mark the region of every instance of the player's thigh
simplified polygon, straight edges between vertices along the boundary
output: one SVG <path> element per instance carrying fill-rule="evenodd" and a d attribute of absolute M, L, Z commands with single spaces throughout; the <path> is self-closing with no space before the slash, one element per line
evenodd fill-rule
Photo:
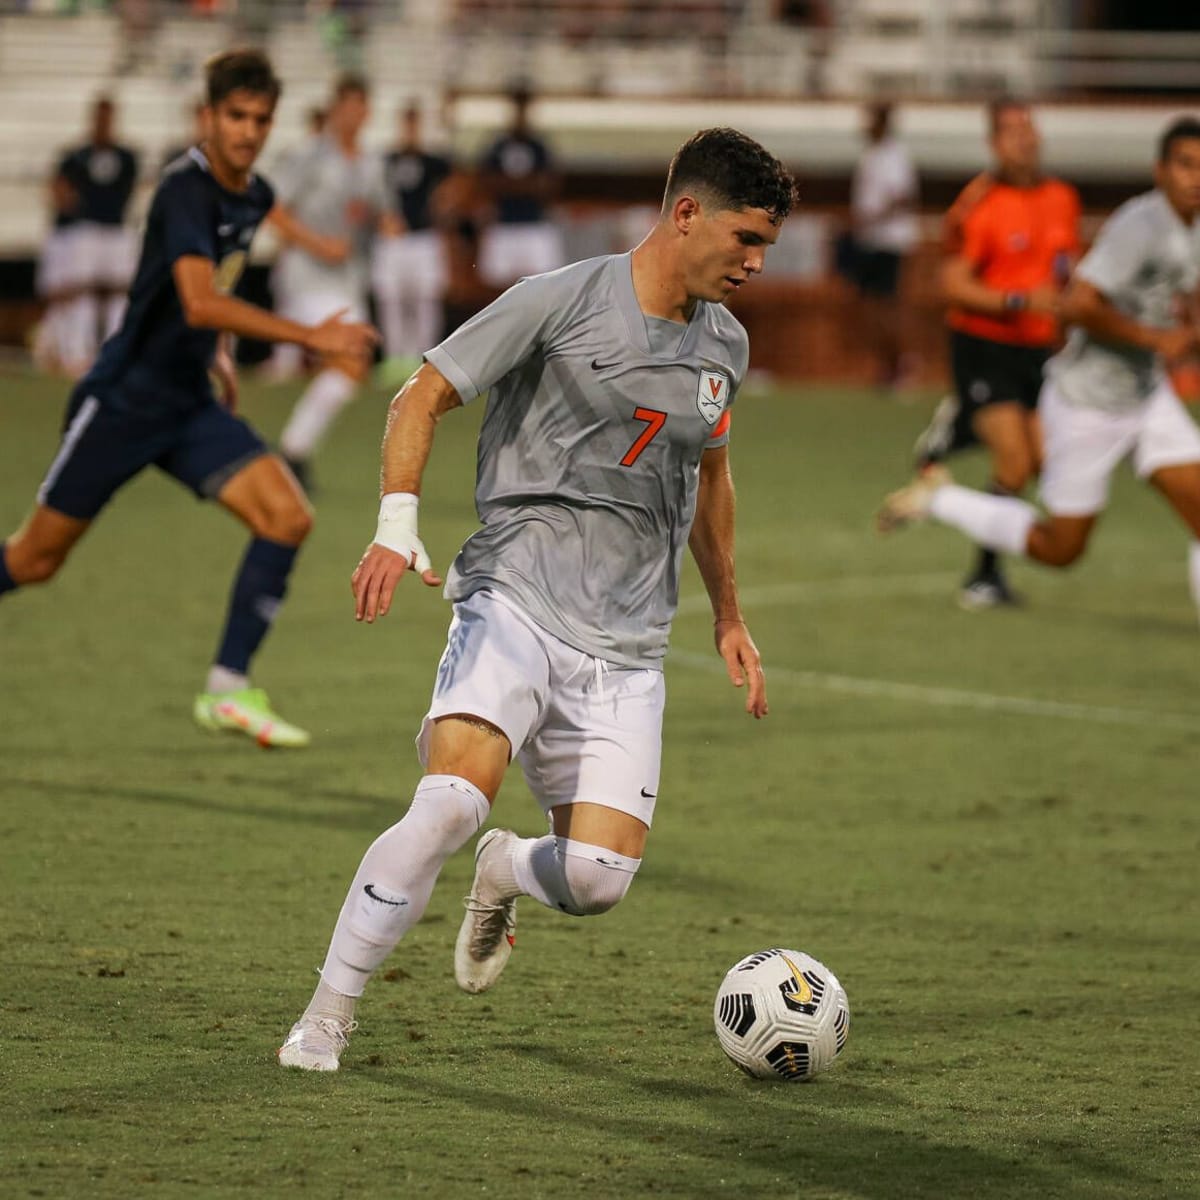
<path fill-rule="evenodd" d="M 511 757 L 522 748 L 542 717 L 549 676 L 543 632 L 489 592 L 478 592 L 455 604 L 445 648 L 439 662 L 430 704 L 417 738 L 418 758 L 429 772 L 463 775 L 493 799 Z"/>
<path fill-rule="evenodd" d="M 643 858 L 649 827 L 645 822 L 625 812 L 603 805 L 584 802 L 577 802 L 572 804 L 555 806 L 549 811 L 555 835 L 591 845 L 602 847 L 631 858 Z"/>
<path fill-rule="evenodd" d="M 1083 556 L 1099 515 L 1077 515 L 1071 516 L 1051 514 L 1031 528 L 1026 546 L 1029 557 L 1047 566 L 1067 567 Z"/>
<path fill-rule="evenodd" d="M 1168 384 L 1163 382 L 1147 403 L 1134 455 L 1134 468 L 1139 477 L 1148 479 L 1165 497 L 1195 535 L 1200 536 L 1200 429 Z"/>
<path fill-rule="evenodd" d="M 1043 389 L 1039 411 L 1043 438 L 1043 456 L 1040 483 L 1042 501 L 1052 516 L 1083 518 L 1098 515 L 1107 505 L 1112 473 L 1136 444 L 1140 425 L 1136 415 L 1109 413 L 1068 403 L 1051 380 Z"/>
<path fill-rule="evenodd" d="M 1150 477 L 1150 481 L 1163 495 L 1192 532 L 1194 537 L 1200 538 L 1200 461 L 1159 468 Z"/>
<path fill-rule="evenodd" d="M 262 453 L 238 468 L 216 491 L 215 497 L 219 504 L 239 518 L 257 536 L 288 545 L 297 546 L 307 537 L 313 522 L 312 510 L 301 487 L 286 464 L 274 454 Z"/>
<path fill-rule="evenodd" d="M 90 520 L 71 517 L 39 504 L 18 530 L 2 542 L 6 565 L 11 576 L 19 584 L 41 581 L 52 577 L 90 525 Z"/>
<path fill-rule="evenodd" d="M 484 719 L 467 713 L 445 715 L 432 720 L 427 740 L 426 769 L 428 774 L 456 776 L 468 780 L 481 790 L 491 803 L 497 796 L 511 758 L 511 747 L 507 736 L 499 727 Z"/>
<path fill-rule="evenodd" d="M 566 647 L 551 667 L 552 681 L 545 718 L 518 757 L 531 790 L 546 812 L 579 804 L 606 809 L 630 818 L 647 830 L 652 823 L 661 776 L 661 736 L 666 684 L 661 671 L 598 664 L 596 659 Z M 613 818 L 621 828 L 634 828 Z"/>

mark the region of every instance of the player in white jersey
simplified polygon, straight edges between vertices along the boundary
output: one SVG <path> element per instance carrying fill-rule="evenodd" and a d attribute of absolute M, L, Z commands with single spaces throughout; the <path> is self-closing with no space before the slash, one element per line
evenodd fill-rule
<path fill-rule="evenodd" d="M 1193 305 L 1200 278 L 1200 119 L 1184 118 L 1171 125 L 1160 138 L 1155 190 L 1130 200 L 1113 214 L 1076 270 L 1063 302 L 1063 318 L 1074 327 L 1064 349 L 1049 362 L 1039 403 L 1045 440 L 1040 492 L 1047 516 L 1016 497 L 987 495 L 952 484 L 943 468 L 931 469 L 921 479 L 887 498 L 877 520 L 883 532 L 929 517 L 961 530 L 981 545 L 1057 567 L 1066 567 L 1081 556 L 1107 499 L 1111 474 L 1121 460 L 1131 455 L 1136 474 L 1152 482 L 1190 529 L 1189 576 L 1193 598 L 1200 607 L 1200 433 L 1181 403 L 1171 381 L 1170 368 L 1196 350 L 1200 336 Z"/>
<path fill-rule="evenodd" d="M 733 554 L 734 495 L 728 460 L 729 409 L 748 366 L 747 334 L 722 303 L 759 271 L 793 200 L 793 181 L 766 149 L 732 129 L 695 134 L 672 159 L 660 220 L 637 249 L 526 278 L 436 348 L 391 404 L 384 446 L 379 530 L 352 577 L 359 621 L 385 616 L 400 578 L 413 568 L 430 587 L 441 583 L 417 534 L 417 498 L 438 418 L 487 391 L 489 395 L 480 437 L 476 502 L 483 527 L 468 539 L 451 568 L 446 591 L 455 612 L 417 748 L 426 773 L 405 816 L 367 850 L 340 914 L 315 994 L 278 1054 L 282 1065 L 334 1071 L 353 1025 L 355 1004 L 371 975 L 422 914 L 441 866 L 485 821 L 511 759 L 516 756 L 552 830 L 537 839 L 494 828 L 477 843 L 475 877 L 455 951 L 455 978 L 464 991 L 481 992 L 496 982 L 513 944 L 515 899 L 524 894 L 574 917 L 606 912 L 624 896 L 640 864 L 659 788 L 663 686 L 661 665 L 676 604 L 684 548 L 690 546 L 713 605 L 716 645 L 734 685 L 747 687 L 746 711 L 758 719 L 767 713 L 762 667 L 739 605 Z"/>
<path fill-rule="evenodd" d="M 341 241 L 346 251 L 339 261 L 317 258 L 301 247 L 288 247 L 275 271 L 287 300 L 280 314 L 303 324 L 318 323 L 340 310 L 353 322 L 367 319 L 368 251 L 374 232 L 395 236 L 401 228 L 385 183 L 380 156 L 360 148 L 359 134 L 369 114 L 369 90 L 363 77 L 348 74 L 338 81 L 322 137 L 312 139 L 303 152 L 289 159 L 278 182 L 279 203 L 310 229 Z M 353 397 L 370 367 L 364 360 L 325 360 L 296 404 L 280 437 L 280 452 L 306 488 L 310 483 L 309 462 L 336 416 Z"/>

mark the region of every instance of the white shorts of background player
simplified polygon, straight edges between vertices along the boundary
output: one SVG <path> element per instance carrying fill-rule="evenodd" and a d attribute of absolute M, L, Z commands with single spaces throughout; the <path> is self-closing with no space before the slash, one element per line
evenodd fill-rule
<path fill-rule="evenodd" d="M 522 277 L 552 271 L 563 265 L 564 248 L 561 230 L 552 222 L 496 224 L 488 227 L 482 234 L 479 256 L 479 273 L 486 282 L 497 287 L 506 287 Z"/>
<path fill-rule="evenodd" d="M 1048 512 L 1055 516 L 1080 517 L 1099 513 L 1106 508 L 1112 474 L 1121 461 L 1130 456 L 1136 476 L 1145 480 L 1162 468 L 1200 462 L 1200 431 L 1168 382 L 1164 379 L 1137 409 L 1126 412 L 1110 412 L 1067 403 L 1051 380 L 1044 385 L 1038 401 L 1044 440 L 1044 453 L 1040 489 L 1042 501 Z"/>

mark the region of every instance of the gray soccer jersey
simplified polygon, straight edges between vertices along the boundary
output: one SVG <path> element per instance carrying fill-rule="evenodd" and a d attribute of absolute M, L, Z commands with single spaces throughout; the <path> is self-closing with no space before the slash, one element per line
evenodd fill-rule
<path fill-rule="evenodd" d="M 284 160 L 273 176 L 278 199 L 309 228 L 323 235 L 351 239 L 353 251 L 344 263 L 328 264 L 299 249 L 290 248 L 285 256 L 283 269 L 287 289 L 294 294 L 309 290 L 364 293 L 368 282 L 368 253 L 376 219 L 383 211 L 394 211 L 394 201 L 386 185 L 381 156 L 364 150 L 354 157 L 347 157 L 333 139 L 315 136 Z M 365 223 L 354 223 L 349 216 L 353 205 L 364 204 L 371 212 Z"/>
<path fill-rule="evenodd" d="M 1075 274 L 1101 291 L 1120 312 L 1146 326 L 1168 329 L 1178 323 L 1175 308 L 1177 296 L 1194 291 L 1200 278 L 1200 221 L 1187 226 L 1170 205 L 1164 194 L 1158 190 L 1138 196 L 1121 206 L 1104 225 L 1092 247 L 1078 266 Z M 1051 360 L 1047 369 L 1063 398 L 1070 404 L 1113 412 L 1129 411 L 1142 403 L 1158 384 L 1162 369 L 1153 351 L 1102 341 L 1076 326 L 1062 351 Z"/>
<path fill-rule="evenodd" d="M 682 559 L 695 510 L 701 456 L 728 441 L 728 411 L 748 365 L 748 341 L 744 329 L 722 305 L 699 302 L 687 327 L 653 320 L 651 332 L 635 297 L 629 254 L 594 259 L 522 280 L 426 356 L 466 401 L 489 392 L 478 448 L 476 506 L 483 527 L 466 541 L 449 573 L 445 595 L 455 601 L 487 587 L 514 599 L 542 628 L 590 655 L 630 667 L 660 667 L 677 602 Z"/>

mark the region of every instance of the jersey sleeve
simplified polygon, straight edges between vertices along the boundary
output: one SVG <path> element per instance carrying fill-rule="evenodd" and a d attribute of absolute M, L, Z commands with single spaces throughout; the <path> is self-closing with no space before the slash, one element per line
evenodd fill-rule
<path fill-rule="evenodd" d="M 745 380 L 749 364 L 749 338 L 744 328 L 738 323 L 735 330 L 737 342 L 733 345 L 731 354 L 734 373 L 730 386 L 729 398 L 724 409 L 713 428 L 705 449 L 717 449 L 728 445 L 730 439 L 731 409 Z"/>
<path fill-rule="evenodd" d="M 216 261 L 218 252 L 216 241 L 216 222 L 212 208 L 212 198 L 205 176 L 192 171 L 182 171 L 168 176 L 159 186 L 152 206 L 159 211 L 163 234 L 166 263 L 170 266 L 184 256 L 197 256 Z"/>
<path fill-rule="evenodd" d="M 942 239 L 944 251 L 950 255 L 962 254 L 965 236 L 965 229 L 968 219 L 991 190 L 993 182 L 991 176 L 985 172 L 972 179 L 959 194 L 944 217 L 942 225 Z"/>
<path fill-rule="evenodd" d="M 497 382 L 532 356 L 543 342 L 555 313 L 561 310 L 565 299 L 552 276 L 534 276 L 518 282 L 424 356 L 455 388 L 464 404 L 486 392 Z"/>
<path fill-rule="evenodd" d="M 1142 220 L 1138 210 L 1128 208 L 1113 215 L 1102 228 L 1091 248 L 1076 267 L 1076 275 L 1108 296 L 1121 292 L 1130 284 L 1153 247 L 1154 233 L 1149 222 Z"/>

